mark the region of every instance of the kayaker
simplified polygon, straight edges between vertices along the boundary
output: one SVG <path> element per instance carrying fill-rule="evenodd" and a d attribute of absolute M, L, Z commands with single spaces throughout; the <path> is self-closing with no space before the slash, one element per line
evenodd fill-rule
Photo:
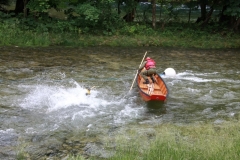
<path fill-rule="evenodd" d="M 86 88 L 86 93 L 84 94 L 89 95 L 92 93 L 90 91 L 92 90 L 90 88 Z"/>
<path fill-rule="evenodd" d="M 89 95 L 91 94 L 91 91 L 92 89 L 97 87 L 98 86 L 94 86 L 90 88 L 88 86 L 86 89 L 86 93 L 84 94 Z"/>
<path fill-rule="evenodd" d="M 154 84 L 155 80 L 153 76 L 156 74 L 156 68 L 155 64 L 156 64 L 154 60 L 149 57 L 148 56 L 139 68 L 139 72 L 140 71 L 145 67 L 146 70 L 143 71 L 139 74 L 144 78 L 145 82 L 142 83 L 145 84 L 149 84 L 149 81 L 147 76 L 150 76 Z"/>

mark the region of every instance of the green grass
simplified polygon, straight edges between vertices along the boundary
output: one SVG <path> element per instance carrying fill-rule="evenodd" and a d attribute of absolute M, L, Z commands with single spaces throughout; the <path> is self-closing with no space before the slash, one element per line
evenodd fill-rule
<path fill-rule="evenodd" d="M 137 125 L 131 124 L 127 127 L 121 128 L 111 136 L 105 136 L 101 140 L 101 142 L 105 151 L 111 151 L 112 153 L 110 157 L 106 158 L 88 156 L 86 157 L 82 155 L 69 155 L 65 158 L 68 160 L 82 160 L 86 159 L 93 160 L 102 160 L 106 159 L 111 160 L 235 160 L 240 158 L 240 125 L 239 121 L 235 121 L 227 122 L 216 124 L 210 122 L 191 124 L 160 124 L 155 126 L 147 124 Z M 17 157 L 18 160 L 26 159 L 30 158 L 28 154 L 22 151 L 25 145 L 19 147 L 19 151 Z"/>
<path fill-rule="evenodd" d="M 215 32 L 211 33 L 211 29 L 202 30 L 197 28 L 193 25 L 179 24 L 174 24 L 170 25 L 164 29 L 158 29 L 154 30 L 150 28 L 145 25 L 134 25 L 126 26 L 122 28 L 117 30 L 111 36 L 107 35 L 101 34 L 101 30 L 96 32 L 99 34 L 87 33 L 83 33 L 78 31 L 66 32 L 60 32 L 48 30 L 45 26 L 38 26 L 35 30 L 31 29 L 21 29 L 27 26 L 18 25 L 19 21 L 12 21 L 7 21 L 0 24 L 0 46 L 26 46 L 24 47 L 33 46 L 77 46 L 81 47 L 96 46 L 126 47 L 147 46 L 173 47 L 190 48 L 211 48 L 215 49 L 224 48 L 240 48 L 240 38 L 239 34 L 235 34 L 230 31 Z"/>
<path fill-rule="evenodd" d="M 139 160 L 137 159 L 146 160 L 179 160 L 183 159 L 202 160 L 234 160 L 240 158 L 240 126 L 239 122 L 230 122 L 219 125 L 208 124 L 188 125 L 179 126 L 172 124 L 165 124 L 158 126 L 154 128 L 155 131 L 151 133 L 145 132 L 145 134 L 141 134 L 144 130 L 148 131 L 148 128 L 142 128 L 138 135 L 139 128 L 131 129 L 128 134 L 122 135 L 118 135 L 117 141 L 117 145 L 116 154 L 112 157 L 108 159 L 113 160 Z"/>
<path fill-rule="evenodd" d="M 136 127 L 137 126 L 133 126 L 129 129 L 120 132 L 115 136 L 113 141 L 112 137 L 108 139 L 104 148 L 108 149 L 113 150 L 115 154 L 111 157 L 106 159 L 113 160 L 182 160 L 180 159 L 187 160 L 235 160 L 240 158 L 240 122 L 226 122 L 221 124 L 213 124 L 209 123 L 184 125 L 166 124 L 162 124 L 158 126 L 152 126 L 144 125 Z M 90 159 L 102 159 L 100 158 L 90 157 Z M 114 148 L 112 143 L 115 143 Z M 72 157 L 73 160 L 76 157 Z M 75 160 L 78 160 L 77 156 Z"/>
<path fill-rule="evenodd" d="M 81 47 L 96 46 L 101 46 L 124 47 L 149 46 L 173 47 L 190 48 L 210 48 L 214 49 L 225 48 L 240 48 L 240 38 L 234 37 L 221 37 L 220 35 L 212 36 L 208 36 L 204 37 L 204 36 L 196 38 L 194 34 L 193 36 L 182 37 L 178 35 L 165 35 L 161 33 L 155 36 L 139 35 L 131 36 L 121 35 L 107 36 L 85 35 L 77 35 L 69 33 L 53 34 L 55 33 L 38 33 L 31 31 L 19 32 L 21 31 L 8 32 L 8 33 L 0 31 L 0 46 L 61 46 L 77 46 Z"/>
<path fill-rule="evenodd" d="M 0 45 L 3 46 L 43 46 L 48 46 L 51 44 L 50 41 L 49 34 L 47 33 L 37 33 L 33 31 L 23 31 L 14 25 L 7 24 L 3 24 L 1 25 L 0 26 Z"/>

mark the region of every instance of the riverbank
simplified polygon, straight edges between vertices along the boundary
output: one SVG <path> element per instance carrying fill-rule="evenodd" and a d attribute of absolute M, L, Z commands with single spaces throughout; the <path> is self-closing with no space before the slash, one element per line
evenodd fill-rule
<path fill-rule="evenodd" d="M 80 31 L 72 32 L 51 32 L 47 31 L 45 32 L 41 31 L 25 30 L 20 29 L 17 27 L 2 24 L 0 27 L 0 46 L 8 46 L 37 47 L 56 46 L 85 47 L 100 46 L 123 47 L 133 47 L 150 46 L 169 47 L 190 48 L 213 49 L 236 48 L 240 48 L 240 38 L 239 34 L 235 34 L 231 32 L 227 33 L 228 32 L 210 33 L 207 31 L 195 30 L 194 28 L 190 28 L 182 30 L 168 28 L 170 29 L 158 30 L 154 31 L 151 29 L 146 30 L 146 34 L 144 31 L 146 28 L 140 31 L 140 29 L 131 32 L 131 27 L 128 28 L 127 31 L 122 32 L 121 30 L 115 32 L 114 35 L 94 34 L 84 34 Z"/>
<path fill-rule="evenodd" d="M 212 123 L 200 123 L 192 125 L 161 124 L 153 127 L 148 125 L 144 124 L 139 127 L 133 126 L 129 130 L 122 131 L 117 134 L 114 139 L 108 139 L 105 148 L 107 149 L 111 148 L 115 151 L 113 156 L 106 159 L 113 160 L 126 160 L 139 159 L 150 160 L 157 159 L 166 160 L 173 159 L 171 160 L 183 159 L 206 160 L 212 159 L 221 160 L 230 159 L 228 160 L 238 159 L 240 156 L 240 138 L 239 129 L 240 125 L 239 122 L 217 122 Z M 69 156 L 69 160 L 82 160 L 85 158 L 82 156 Z M 101 158 L 95 158 L 97 159 L 101 159 Z M 96 159 L 94 158 L 90 158 L 91 159 Z"/>
<path fill-rule="evenodd" d="M 188 37 L 182 37 L 178 35 L 171 35 L 165 36 L 161 34 L 153 36 L 138 35 L 130 36 L 119 35 L 111 36 L 106 36 L 84 35 L 62 34 L 57 35 L 57 34 L 42 33 L 42 34 L 35 33 L 29 32 L 25 32 L 19 37 L 17 33 L 9 36 L 1 36 L 1 41 L 0 46 L 18 46 L 27 47 L 31 46 L 35 47 L 58 46 L 86 47 L 99 46 L 122 47 L 152 46 L 167 47 L 193 48 L 210 49 L 238 48 L 240 48 L 240 38 L 236 37 L 224 37 L 217 35 L 213 36 L 209 36 L 196 38 L 196 36 Z"/>

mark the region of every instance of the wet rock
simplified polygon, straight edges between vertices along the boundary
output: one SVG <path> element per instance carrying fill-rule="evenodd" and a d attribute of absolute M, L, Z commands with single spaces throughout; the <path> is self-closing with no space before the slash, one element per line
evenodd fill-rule
<path fill-rule="evenodd" d="M 114 152 L 112 151 L 105 150 L 105 149 L 102 143 L 88 143 L 84 149 L 86 154 L 90 156 L 94 156 L 102 158 L 108 158 L 112 156 L 113 156 Z"/>
<path fill-rule="evenodd" d="M 15 132 L 14 134 L 14 130 L 10 129 L 3 131 L 1 129 L 0 136 L 0 159 L 10 159 L 10 160 L 15 158 L 17 154 L 16 151 L 18 136 Z"/>
<path fill-rule="evenodd" d="M 2 159 L 11 160 L 15 160 L 15 158 L 17 155 L 17 154 L 14 150 L 14 148 L 2 147 L 0 147 L 0 158 Z"/>
<path fill-rule="evenodd" d="M 55 153 L 54 152 L 53 150 L 52 150 L 47 150 L 46 155 L 49 156 Z"/>
<path fill-rule="evenodd" d="M 48 138 L 46 135 L 34 135 L 34 137 L 32 139 L 32 143 L 28 145 L 25 149 L 26 152 L 30 154 L 31 159 L 44 159 L 44 157 L 60 157 L 57 155 L 61 155 L 63 153 L 60 150 L 62 146 L 62 142 L 59 140 L 55 138 L 49 139 Z"/>

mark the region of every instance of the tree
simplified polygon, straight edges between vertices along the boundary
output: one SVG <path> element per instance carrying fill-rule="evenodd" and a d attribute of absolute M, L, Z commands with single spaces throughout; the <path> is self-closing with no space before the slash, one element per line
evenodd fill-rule
<path fill-rule="evenodd" d="M 152 26 L 154 30 L 156 27 L 156 0 L 151 0 L 152 6 Z"/>
<path fill-rule="evenodd" d="M 1 0 L 0 3 L 0 11 L 5 12 L 5 9 L 3 5 L 8 5 L 9 4 L 9 0 Z"/>
<path fill-rule="evenodd" d="M 24 13 L 24 17 L 28 17 L 27 16 L 29 12 L 29 10 L 27 8 L 27 4 L 29 0 L 16 0 L 15 10 L 15 14 L 18 15 L 20 13 Z"/>
<path fill-rule="evenodd" d="M 122 18 L 127 22 L 133 22 L 135 17 L 135 14 L 137 3 L 139 3 L 139 0 L 124 0 L 124 2 L 126 5 L 126 12 L 127 12 L 125 16 Z"/>
<path fill-rule="evenodd" d="M 196 22 L 198 23 L 205 20 L 206 19 L 206 15 L 207 13 L 206 8 L 208 0 L 199 0 L 199 2 L 201 10 L 201 16 L 199 17 L 198 18 Z"/>
<path fill-rule="evenodd" d="M 197 4 L 197 2 L 193 0 L 189 0 L 191 1 L 186 2 L 187 7 L 189 8 L 188 17 L 188 23 L 190 23 L 191 16 L 192 10 L 193 9 L 194 9 Z"/>
<path fill-rule="evenodd" d="M 240 23 L 240 1 L 230 0 L 224 0 L 222 6 L 223 6 L 219 20 L 220 23 L 222 24 L 226 24 L 232 27 L 234 31 L 239 31 Z"/>

